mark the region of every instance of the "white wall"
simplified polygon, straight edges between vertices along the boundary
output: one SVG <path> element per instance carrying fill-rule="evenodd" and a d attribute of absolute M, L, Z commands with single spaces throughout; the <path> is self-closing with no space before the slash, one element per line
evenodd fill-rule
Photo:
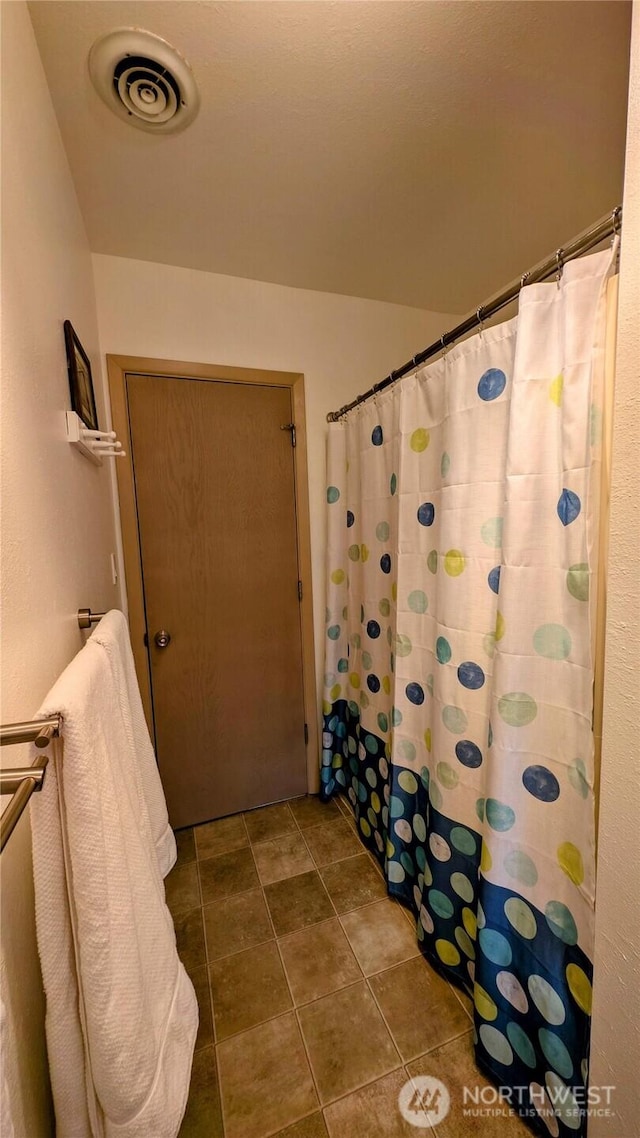
<path fill-rule="evenodd" d="M 2 263 L 2 630 L 2 722 L 30 719 L 55 679 L 84 642 L 73 615 L 80 605 L 102 610 L 119 602 L 109 571 L 109 554 L 115 545 L 108 469 L 94 467 L 64 441 L 64 410 L 70 405 L 62 327 L 65 317 L 72 321 L 99 375 L 98 341 L 91 259 L 81 217 L 25 3 L 2 3 L 3 202 Z M 43 1138 L 53 1132 L 44 1041 L 42 986 L 36 949 L 29 821 L 24 815 L 2 856 L 1 986 L 7 1015 L 5 1065 L 16 1138 Z M 4 748 L 3 766 L 16 766 L 28 761 L 25 747 Z"/>
<path fill-rule="evenodd" d="M 613 1118 L 592 1119 L 589 1138 L 636 1138 L 640 1133 L 640 617 L 640 514 L 638 505 L 640 481 L 640 4 L 636 1 L 634 9 L 620 288 L 613 455 L 603 742 L 596 921 L 596 937 L 591 1076 L 592 1086 L 616 1085 L 612 1098 Z"/>
<path fill-rule="evenodd" d="M 385 303 L 280 286 L 192 270 L 102 255 L 93 255 L 101 352 L 305 373 L 305 382 L 317 675 L 320 684 L 323 669 L 325 590 L 325 413 L 340 407 L 442 334 L 458 318 Z"/>

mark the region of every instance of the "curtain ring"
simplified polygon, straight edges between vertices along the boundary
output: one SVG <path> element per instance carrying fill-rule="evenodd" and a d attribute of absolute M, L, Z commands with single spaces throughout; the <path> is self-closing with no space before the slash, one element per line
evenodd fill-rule
<path fill-rule="evenodd" d="M 445 344 L 445 340 L 446 332 L 441 335 L 440 341 L 441 345 L 441 349 L 443 353 L 444 356 L 446 356 L 448 346 Z"/>
<path fill-rule="evenodd" d="M 620 232 L 619 217 L 621 210 L 619 206 L 614 208 L 612 212 L 612 218 L 613 236 L 614 238 L 619 235 Z"/>
<path fill-rule="evenodd" d="M 479 333 L 481 337 L 483 333 L 483 320 L 482 315 L 483 307 L 481 304 L 476 311 L 476 318 L 479 328 Z"/>
<path fill-rule="evenodd" d="M 557 269 L 556 278 L 557 287 L 559 288 L 562 279 L 564 264 L 563 257 L 563 248 L 558 248 L 555 255 Z"/>
<path fill-rule="evenodd" d="M 530 275 L 530 271 L 525 271 L 522 275 L 520 279 L 520 287 L 522 290 L 525 286 L 528 279 Z"/>

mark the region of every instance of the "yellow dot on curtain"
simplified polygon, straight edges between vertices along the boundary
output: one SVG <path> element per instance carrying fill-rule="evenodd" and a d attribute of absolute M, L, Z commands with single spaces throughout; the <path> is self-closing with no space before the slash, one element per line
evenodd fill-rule
<path fill-rule="evenodd" d="M 379 796 L 376 792 L 372 792 L 371 797 L 371 805 L 373 809 L 376 814 L 380 814 L 381 810 L 381 804 Z"/>
<path fill-rule="evenodd" d="M 345 574 L 343 570 L 339 568 L 335 570 L 331 573 L 331 580 L 334 584 L 339 585 L 343 582 L 345 578 Z"/>
<path fill-rule="evenodd" d="M 424 733 L 425 744 L 428 752 L 431 752 L 432 746 L 432 733 L 430 728 L 427 728 Z"/>
<path fill-rule="evenodd" d="M 391 593 L 392 599 L 395 603 L 397 600 L 397 582 L 393 582 L 391 588 Z"/>
<path fill-rule="evenodd" d="M 331 687 L 330 692 L 330 697 L 332 701 L 336 701 L 340 695 L 341 691 L 341 684 L 337 683 Z"/>
<path fill-rule="evenodd" d="M 357 689 L 360 687 L 360 677 L 358 673 L 352 672 L 349 676 L 349 683 L 352 688 Z"/>
<path fill-rule="evenodd" d="M 442 939 L 438 939 L 435 943 L 436 952 L 442 961 L 447 965 L 454 966 L 460 963 L 460 954 L 457 948 L 449 941 Z"/>
<path fill-rule="evenodd" d="M 462 920 L 465 928 L 470 938 L 475 941 L 477 934 L 477 923 L 475 915 L 471 909 L 465 906 L 462 911 Z"/>
<path fill-rule="evenodd" d="M 386 846 L 386 855 L 388 859 L 392 859 L 395 855 L 395 849 L 393 845 L 389 839 L 387 839 Z"/>
<path fill-rule="evenodd" d="M 460 575 L 464 570 L 466 562 L 464 557 L 460 550 L 452 549 L 446 553 L 444 561 L 444 567 L 446 572 L 449 576 L 456 577 Z"/>
<path fill-rule="evenodd" d="M 322 706 L 323 714 L 326 715 L 330 714 L 332 710 L 332 704 L 327 701 L 323 701 Z"/>
<path fill-rule="evenodd" d="M 494 637 L 495 642 L 500 641 L 504 635 L 506 627 L 504 619 L 501 612 L 498 610 L 496 617 L 496 623 Z"/>
<path fill-rule="evenodd" d="M 488 873 L 492 867 L 492 858 L 489 850 L 485 842 L 483 840 L 481 855 L 480 868 L 483 873 Z"/>
<path fill-rule="evenodd" d="M 495 1003 L 484 989 L 479 984 L 474 984 L 474 1003 L 477 1011 L 482 1018 L 490 1021 L 496 1019 L 498 1012 L 497 1007 Z"/>
<path fill-rule="evenodd" d="M 390 693 L 391 687 L 390 683 L 390 679 L 388 675 L 384 675 L 382 681 L 382 686 L 384 691 L 388 696 Z"/>
<path fill-rule="evenodd" d="M 558 847 L 557 854 L 559 866 L 572 882 L 578 885 L 582 884 L 584 877 L 584 869 L 582 855 L 576 846 L 570 842 L 564 842 Z"/>
<path fill-rule="evenodd" d="M 413 451 L 419 453 L 424 451 L 429 444 L 430 438 L 429 432 L 424 428 L 418 428 L 412 432 L 410 439 L 410 446 Z"/>
<path fill-rule="evenodd" d="M 584 971 L 577 964 L 571 963 L 566 967 L 566 975 L 569 988 L 573 997 L 578 1005 L 587 1015 L 591 1015 L 592 1007 L 592 987 L 590 982 Z"/>
<path fill-rule="evenodd" d="M 361 559 L 364 564 L 369 558 L 369 550 L 366 544 L 361 544 Z"/>
<path fill-rule="evenodd" d="M 556 406 L 560 407 L 562 403 L 563 389 L 564 379 L 562 374 L 560 374 L 551 381 L 549 388 L 549 396 L 551 400 Z"/>

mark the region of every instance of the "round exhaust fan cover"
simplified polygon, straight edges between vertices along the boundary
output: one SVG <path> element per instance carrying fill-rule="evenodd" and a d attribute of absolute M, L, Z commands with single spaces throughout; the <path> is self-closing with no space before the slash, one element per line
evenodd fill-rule
<path fill-rule="evenodd" d="M 199 94 L 190 66 L 184 57 L 164 39 L 146 30 L 126 27 L 117 29 L 102 36 L 93 44 L 89 56 L 89 70 L 94 86 L 105 103 L 121 118 L 134 126 L 152 133 L 167 133 L 182 130 L 192 121 L 199 109 Z"/>

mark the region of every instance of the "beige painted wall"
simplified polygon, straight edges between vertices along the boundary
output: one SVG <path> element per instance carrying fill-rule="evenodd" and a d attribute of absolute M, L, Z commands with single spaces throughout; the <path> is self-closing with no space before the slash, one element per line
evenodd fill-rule
<path fill-rule="evenodd" d="M 134 260 L 93 255 L 101 351 L 105 352 L 305 373 L 317 678 L 320 685 L 323 664 L 325 592 L 325 413 L 341 406 L 450 328 L 458 318 L 385 303 L 287 287 Z"/>
<path fill-rule="evenodd" d="M 111 580 L 108 555 L 114 548 L 114 528 L 108 469 L 93 466 L 65 442 L 64 411 L 69 402 L 62 322 L 71 318 L 99 376 L 98 340 L 90 252 L 25 3 L 17 0 L 2 5 L 3 199 L 2 263 L 2 585 L 2 722 L 30 718 L 53 682 L 84 642 L 73 615 L 81 604 L 102 610 L 119 602 Z M 23 817 L 2 856 L 1 987 L 7 1018 L 5 1064 L 16 1138 L 44 1138 L 52 1132 L 43 1025 L 43 1002 L 35 936 L 29 817 Z M 2 765 L 21 765 L 27 758 L 24 746 L 3 749 Z"/>
<path fill-rule="evenodd" d="M 613 451 L 604 718 L 596 921 L 596 936 L 591 1075 L 592 1086 L 616 1085 L 612 1098 L 613 1118 L 593 1118 L 589 1132 L 590 1138 L 636 1138 L 640 1133 L 640 605 L 640 45 L 640 4 L 636 0 L 634 11 L 620 287 Z"/>

